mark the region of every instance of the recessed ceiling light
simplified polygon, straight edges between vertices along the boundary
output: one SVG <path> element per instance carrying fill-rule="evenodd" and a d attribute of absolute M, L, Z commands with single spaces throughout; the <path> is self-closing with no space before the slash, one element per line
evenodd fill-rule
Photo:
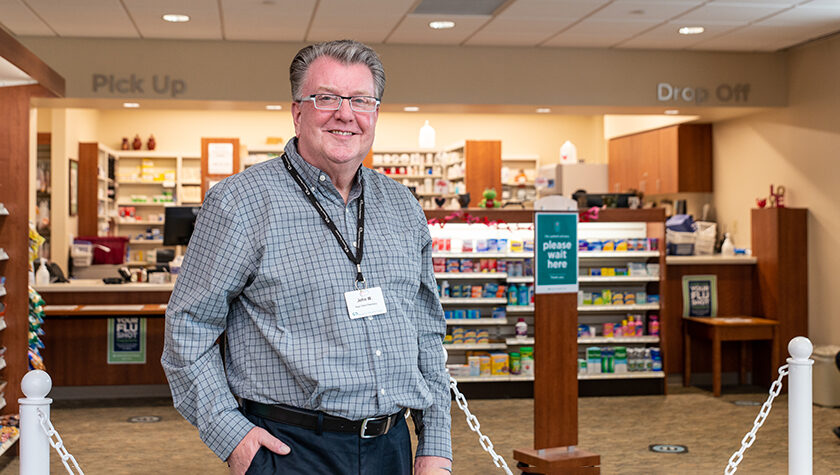
<path fill-rule="evenodd" d="M 270 104 L 265 106 L 265 108 L 268 110 L 282 110 L 283 106 L 281 105 L 276 105 Z"/>
<path fill-rule="evenodd" d="M 550 113 L 552 109 L 548 108 L 537 108 L 536 111 L 536 113 Z"/>
<path fill-rule="evenodd" d="M 125 102 L 124 104 L 123 102 L 123 107 L 128 108 L 139 108 L 140 106 L 140 104 L 135 102 Z"/>
<path fill-rule="evenodd" d="M 433 29 L 450 29 L 454 27 L 455 23 L 452 21 L 433 21 L 429 23 L 429 27 Z"/>
<path fill-rule="evenodd" d="M 700 34 L 704 32 L 705 31 L 704 27 L 700 26 L 688 26 L 686 27 L 682 27 L 678 30 L 680 34 L 687 35 L 691 35 Z"/>
<path fill-rule="evenodd" d="M 675 115 L 679 114 L 679 110 L 674 109 L 664 110 L 664 114 L 669 115 Z"/>
<path fill-rule="evenodd" d="M 415 106 L 406 106 L 405 108 L 404 106 L 404 111 L 409 112 L 415 112 L 419 111 L 419 107 Z"/>
<path fill-rule="evenodd" d="M 634 15 L 644 15 L 645 13 L 646 12 L 642 9 L 637 9 L 629 11 L 629 14 Z"/>
<path fill-rule="evenodd" d="M 190 21 L 190 17 L 188 15 L 178 14 L 163 14 L 162 19 L 168 22 L 178 23 L 181 22 L 186 22 Z"/>

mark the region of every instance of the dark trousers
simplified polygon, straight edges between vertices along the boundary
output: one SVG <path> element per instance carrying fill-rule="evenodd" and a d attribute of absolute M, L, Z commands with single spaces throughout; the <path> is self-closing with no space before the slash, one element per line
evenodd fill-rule
<path fill-rule="evenodd" d="M 292 451 L 287 455 L 278 455 L 264 447 L 260 448 L 245 475 L 304 474 L 349 475 L 411 475 L 413 466 L 410 437 L 405 419 L 401 418 L 388 433 L 377 437 L 365 439 L 354 433 L 334 432 L 323 432 L 319 434 L 315 431 L 277 422 L 246 413 L 246 417 L 257 426 L 263 428 L 289 446 Z"/>

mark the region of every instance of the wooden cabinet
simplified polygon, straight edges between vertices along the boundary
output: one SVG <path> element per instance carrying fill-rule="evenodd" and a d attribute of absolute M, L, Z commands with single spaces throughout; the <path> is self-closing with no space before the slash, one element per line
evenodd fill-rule
<path fill-rule="evenodd" d="M 497 192 L 497 199 L 501 200 L 502 191 L 501 174 L 501 141 L 483 141 L 467 140 L 463 148 L 465 163 L 465 173 L 466 189 L 471 195 L 470 207 L 477 206 L 482 199 L 482 194 L 485 189 L 494 188 Z"/>
<path fill-rule="evenodd" d="M 647 194 L 658 194 L 684 192 L 712 192 L 712 141 L 711 124 L 681 124 L 609 140 L 609 188 L 611 192 L 626 192 L 630 190 L 637 190 Z"/>

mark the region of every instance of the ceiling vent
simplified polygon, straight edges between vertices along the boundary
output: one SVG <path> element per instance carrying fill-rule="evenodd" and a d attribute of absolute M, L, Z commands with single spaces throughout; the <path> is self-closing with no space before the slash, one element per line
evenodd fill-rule
<path fill-rule="evenodd" d="M 417 14 L 440 15 L 491 15 L 508 0 L 422 0 L 420 4 L 414 9 L 413 13 Z"/>

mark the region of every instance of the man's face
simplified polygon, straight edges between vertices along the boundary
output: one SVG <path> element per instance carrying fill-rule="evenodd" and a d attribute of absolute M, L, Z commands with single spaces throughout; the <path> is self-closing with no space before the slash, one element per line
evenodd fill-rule
<path fill-rule="evenodd" d="M 340 108 L 334 111 L 316 109 L 312 101 L 291 104 L 299 152 L 306 160 L 315 166 L 326 170 L 345 165 L 355 170 L 370 150 L 373 142 L 376 122 L 378 118 L 378 109 L 373 112 L 353 112 L 347 100 L 342 100 Z M 312 63 L 305 77 L 301 92 L 303 99 L 315 93 L 327 93 L 345 96 L 376 96 L 373 77 L 368 67 L 363 64 L 345 65 L 329 57 L 320 57 Z"/>

